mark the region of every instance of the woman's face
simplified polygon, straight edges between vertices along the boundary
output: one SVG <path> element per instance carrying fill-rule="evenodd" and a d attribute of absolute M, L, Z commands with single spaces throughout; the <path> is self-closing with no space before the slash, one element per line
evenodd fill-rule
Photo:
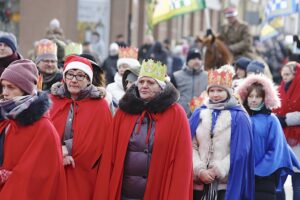
<path fill-rule="evenodd" d="M 86 88 L 89 84 L 90 82 L 87 75 L 81 70 L 68 70 L 65 75 L 65 80 L 67 87 L 67 88 L 73 99 L 77 99 L 79 92 Z"/>
<path fill-rule="evenodd" d="M 0 42 L 0 58 L 9 56 L 13 54 L 13 52 L 11 48 L 7 45 L 4 43 Z"/>
<path fill-rule="evenodd" d="M 148 102 L 152 100 L 155 97 L 161 93 L 162 89 L 155 79 L 148 77 L 141 77 L 140 79 L 139 77 L 137 84 L 140 97 L 142 99 Z"/>
<path fill-rule="evenodd" d="M 208 92 L 208 96 L 211 102 L 215 103 L 221 102 L 227 99 L 228 95 L 227 91 L 224 89 L 220 87 L 213 87 L 209 88 Z"/>
<path fill-rule="evenodd" d="M 247 98 L 247 102 L 250 109 L 254 109 L 260 106 L 263 101 L 263 97 L 258 95 L 257 91 L 254 88 L 250 93 L 248 97 Z"/>
<path fill-rule="evenodd" d="M 12 83 L 8 81 L 4 80 L 3 79 L 1 83 L 3 92 L 2 93 L 4 100 L 10 100 L 14 98 L 15 97 L 19 96 L 23 96 L 24 94 L 24 92 L 22 90 Z"/>
<path fill-rule="evenodd" d="M 247 77 L 246 76 L 246 71 L 238 67 L 237 66 L 236 71 L 237 76 L 239 79 Z"/>
<path fill-rule="evenodd" d="M 121 64 L 118 69 L 118 72 L 120 76 L 123 76 L 124 72 L 129 68 L 129 65 L 127 64 Z"/>
<path fill-rule="evenodd" d="M 294 79 L 294 75 L 293 73 L 290 69 L 290 68 L 286 66 L 287 67 L 283 67 L 281 71 L 282 80 L 286 83 Z"/>

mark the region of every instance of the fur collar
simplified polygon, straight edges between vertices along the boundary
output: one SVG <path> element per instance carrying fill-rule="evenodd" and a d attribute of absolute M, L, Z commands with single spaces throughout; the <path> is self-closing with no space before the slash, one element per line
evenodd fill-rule
<path fill-rule="evenodd" d="M 47 92 L 38 92 L 37 96 L 38 96 L 37 100 L 33 101 L 29 107 L 18 115 L 17 116 L 15 120 L 16 120 L 17 124 L 24 126 L 30 125 L 37 121 L 47 112 L 50 107 L 51 104 Z M 0 116 L 0 121 L 4 119 L 1 113 Z"/>
<path fill-rule="evenodd" d="M 162 93 L 156 97 L 151 101 L 147 103 L 145 102 L 139 97 L 138 92 L 137 86 L 135 86 L 135 85 L 128 89 L 128 90 L 120 101 L 119 104 L 119 108 L 125 112 L 128 113 L 133 114 L 137 114 L 141 113 L 145 110 L 147 110 L 152 113 L 160 113 L 164 111 L 179 99 L 179 94 L 175 87 L 171 84 L 172 83 L 167 82 L 166 86 Z"/>

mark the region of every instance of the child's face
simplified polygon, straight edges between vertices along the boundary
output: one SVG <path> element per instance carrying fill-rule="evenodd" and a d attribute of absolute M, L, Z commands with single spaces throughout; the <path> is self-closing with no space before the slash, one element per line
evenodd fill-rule
<path fill-rule="evenodd" d="M 247 98 L 248 105 L 250 109 L 252 109 L 256 108 L 261 105 L 261 104 L 263 101 L 263 97 L 258 95 L 257 91 L 255 89 L 253 90 L 252 90 Z"/>

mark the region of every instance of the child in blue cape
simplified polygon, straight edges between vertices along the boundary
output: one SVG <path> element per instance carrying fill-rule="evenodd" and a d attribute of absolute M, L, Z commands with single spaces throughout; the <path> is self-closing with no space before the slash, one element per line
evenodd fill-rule
<path fill-rule="evenodd" d="M 270 79 L 262 75 L 251 75 L 245 79 L 243 83 L 238 87 L 238 92 L 248 113 L 251 117 L 254 142 L 255 168 L 255 200 L 269 200 L 276 199 L 276 192 L 281 190 L 288 175 L 294 174 L 293 167 L 300 168 L 300 166 L 294 154 L 287 143 L 279 121 L 275 115 L 271 113 L 271 110 L 280 107 L 280 102 L 277 91 Z"/>
<path fill-rule="evenodd" d="M 208 101 L 200 108 L 196 109 L 190 119 L 190 125 L 193 142 L 193 161 L 194 183 L 194 199 L 203 199 L 250 200 L 254 199 L 254 157 L 252 144 L 253 138 L 249 116 L 239 103 L 237 99 L 233 96 L 232 83 L 232 78 L 234 74 L 233 66 L 226 65 L 217 70 L 210 71 L 208 75 L 208 86 L 207 90 L 208 96 Z"/>

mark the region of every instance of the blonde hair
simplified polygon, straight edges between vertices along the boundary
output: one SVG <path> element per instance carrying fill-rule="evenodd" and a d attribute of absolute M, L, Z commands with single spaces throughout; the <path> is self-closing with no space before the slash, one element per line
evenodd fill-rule
<path fill-rule="evenodd" d="M 281 68 L 283 69 L 285 67 L 289 68 L 292 73 L 295 74 L 296 70 L 297 62 L 293 61 L 291 61 L 287 63 Z"/>

